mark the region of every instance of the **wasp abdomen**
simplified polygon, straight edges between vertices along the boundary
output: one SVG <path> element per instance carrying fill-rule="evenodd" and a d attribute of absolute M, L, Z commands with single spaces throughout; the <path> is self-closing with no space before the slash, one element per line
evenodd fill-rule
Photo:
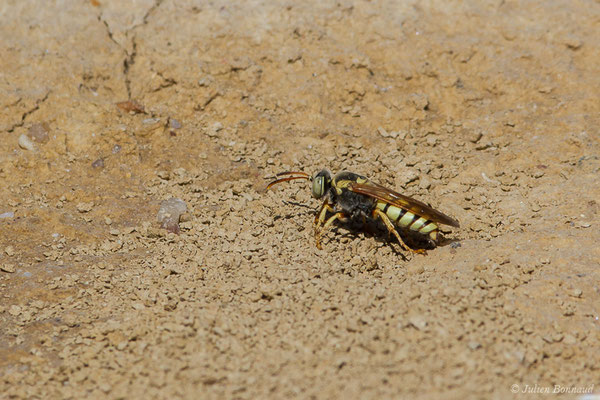
<path fill-rule="evenodd" d="M 377 204 L 377 208 L 384 212 L 390 220 L 402 228 L 406 228 L 423 234 L 429 234 L 437 230 L 438 226 L 434 223 L 409 211 L 407 211 L 399 207 L 394 206 L 384 202 L 378 201 Z"/>

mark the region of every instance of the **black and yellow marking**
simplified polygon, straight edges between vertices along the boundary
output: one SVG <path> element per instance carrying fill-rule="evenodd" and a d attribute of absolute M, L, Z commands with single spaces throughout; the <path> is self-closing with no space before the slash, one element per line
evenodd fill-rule
<path fill-rule="evenodd" d="M 378 208 L 375 208 L 372 212 L 373 218 L 379 218 L 384 224 L 390 233 L 394 235 L 403 249 L 415 253 L 422 254 L 426 252 L 421 249 L 416 249 L 418 250 L 413 249 L 406 245 L 402 238 L 394 227 L 393 223 L 389 218 L 387 214 L 382 211 Z"/>
<path fill-rule="evenodd" d="M 333 176 L 330 171 L 325 169 L 312 176 L 300 171 L 290 171 L 277 174 L 277 179 L 268 184 L 267 189 L 278 183 L 299 179 L 305 179 L 312 183 L 312 196 L 318 199 L 323 198 L 324 202 L 315 217 L 314 224 L 317 247 L 321 248 L 320 241 L 323 234 L 335 221 L 360 220 L 364 222 L 367 217 L 382 220 L 389 232 L 393 234 L 404 249 L 420 254 L 424 250 L 413 250 L 404 243 L 396 227 L 413 231 L 424 235 L 428 235 L 434 245 L 437 239 L 440 224 L 459 227 L 458 221 L 432 208 L 426 204 L 377 184 L 360 175 L 350 172 L 341 172 Z M 327 218 L 328 212 L 334 215 Z"/>
<path fill-rule="evenodd" d="M 343 195 L 344 190 L 348 190 L 348 187 L 356 183 L 364 183 L 368 182 L 368 180 L 355 174 L 351 173 L 340 173 L 339 176 L 334 177 L 332 184 L 332 186 L 335 190 L 338 195 Z"/>
<path fill-rule="evenodd" d="M 401 228 L 406 228 L 426 235 L 438 229 L 437 225 L 428 219 L 421 217 L 411 212 L 382 201 L 378 201 L 376 207 L 387 215 L 390 220 Z"/>

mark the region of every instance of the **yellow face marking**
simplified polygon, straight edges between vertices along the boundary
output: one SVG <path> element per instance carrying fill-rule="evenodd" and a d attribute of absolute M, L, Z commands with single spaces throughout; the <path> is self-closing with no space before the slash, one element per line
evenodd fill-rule
<path fill-rule="evenodd" d="M 407 227 L 412 221 L 414 217 L 414 214 L 410 212 L 406 212 L 406 213 L 398 222 L 398 224 L 402 227 Z"/>
<path fill-rule="evenodd" d="M 386 213 L 389 218 L 393 221 L 396 221 L 398 218 L 402 210 L 399 208 L 394 206 L 390 206 L 387 211 Z"/>
<path fill-rule="evenodd" d="M 410 226 L 410 230 L 414 231 L 418 231 L 427 221 L 427 220 L 421 217 Z"/>
<path fill-rule="evenodd" d="M 433 230 L 438 229 L 438 226 L 433 223 L 428 224 L 430 225 L 425 226 L 418 231 L 424 234 L 426 234 L 433 231 Z"/>

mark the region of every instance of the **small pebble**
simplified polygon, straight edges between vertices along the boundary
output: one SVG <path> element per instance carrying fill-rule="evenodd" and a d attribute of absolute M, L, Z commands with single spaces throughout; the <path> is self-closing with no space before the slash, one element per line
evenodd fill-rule
<path fill-rule="evenodd" d="M 220 122 L 215 122 L 210 128 L 208 131 L 208 135 L 212 137 L 215 137 L 219 131 L 223 129 L 223 124 Z"/>
<path fill-rule="evenodd" d="M 104 160 L 101 158 L 98 159 L 92 163 L 92 167 L 95 168 L 104 168 L 105 164 L 104 165 Z"/>
<path fill-rule="evenodd" d="M 563 38 L 562 42 L 565 46 L 571 50 L 578 50 L 583 44 L 582 40 L 575 36 L 571 35 L 567 35 L 567 36 Z"/>
<path fill-rule="evenodd" d="M 77 210 L 81 213 L 85 213 L 91 211 L 94 205 L 94 203 L 92 202 L 82 202 L 77 204 Z"/>
<path fill-rule="evenodd" d="M 409 318 L 409 323 L 417 329 L 422 330 L 426 327 L 427 323 L 424 318 L 420 315 L 416 315 Z"/>
<path fill-rule="evenodd" d="M 426 140 L 427 145 L 434 147 L 438 142 L 438 140 L 437 138 L 433 136 L 428 136 Z"/>
<path fill-rule="evenodd" d="M 418 275 L 424 272 L 424 267 L 421 265 L 417 265 L 411 264 L 413 265 L 409 265 L 407 269 L 408 269 L 408 273 L 412 275 Z"/>
<path fill-rule="evenodd" d="M 114 154 L 118 153 L 123 148 L 120 145 L 116 144 L 113 146 L 112 153 Z"/>
<path fill-rule="evenodd" d="M 582 290 L 578 288 L 574 288 L 576 289 L 571 290 L 569 294 L 571 294 L 569 295 L 576 298 L 580 298 L 582 295 Z"/>
<path fill-rule="evenodd" d="M 389 137 L 390 135 L 384 128 L 380 127 L 378 127 L 377 130 L 380 135 L 385 138 Z"/>
<path fill-rule="evenodd" d="M 6 219 L 10 218 L 14 218 L 14 212 L 10 211 L 12 212 L 7 212 L 0 214 L 0 219 L 2 219 L 6 218 Z"/>
<path fill-rule="evenodd" d="M 133 114 L 140 113 L 145 113 L 145 111 L 143 105 L 138 102 L 134 100 L 130 100 L 126 101 L 120 102 L 116 104 L 118 108 L 122 109 L 122 110 Z"/>
<path fill-rule="evenodd" d="M 105 393 L 109 393 L 112 389 L 112 386 L 110 384 L 106 383 L 102 383 L 98 386 L 99 388 L 99 389 Z"/>
<path fill-rule="evenodd" d="M 49 129 L 48 125 L 45 123 L 36 123 L 31 126 L 28 131 L 28 137 L 35 142 L 43 144 L 49 142 L 49 137 L 48 133 Z"/>
<path fill-rule="evenodd" d="M 159 178 L 165 180 L 169 180 L 170 178 L 170 173 L 167 171 L 158 171 L 156 174 Z"/>
<path fill-rule="evenodd" d="M 178 198 L 172 198 L 162 202 L 159 210 L 157 214 L 157 218 L 159 223 L 161 223 L 161 228 L 165 229 L 170 232 L 175 233 L 179 233 L 180 231 L 179 223 L 181 215 L 187 211 L 187 207 L 185 202 Z"/>
<path fill-rule="evenodd" d="M 426 110 L 430 104 L 428 98 L 424 95 L 415 95 L 411 98 L 417 110 Z"/>
<path fill-rule="evenodd" d="M 415 166 L 419 161 L 418 157 L 413 156 L 409 156 L 404 159 L 404 164 L 409 167 Z"/>
<path fill-rule="evenodd" d="M 136 229 L 135 227 L 128 226 L 130 227 L 125 227 L 120 230 L 121 233 L 126 234 L 130 234 L 137 230 Z M 181 217 L 180 219 L 182 219 Z"/>
<path fill-rule="evenodd" d="M 564 336 L 563 343 L 568 345 L 572 345 L 577 343 L 577 339 L 572 335 L 568 333 Z"/>
<path fill-rule="evenodd" d="M 14 265 L 10 264 L 2 264 L 4 265 L 0 265 L 0 270 L 4 272 L 10 273 L 14 273 L 16 270 Z"/>
<path fill-rule="evenodd" d="M 406 137 L 408 133 L 408 132 L 404 130 L 402 131 L 393 131 L 389 133 L 390 137 L 397 139 L 404 140 Z"/>
<path fill-rule="evenodd" d="M 533 273 L 535 270 L 535 266 L 532 264 L 526 264 L 522 266 L 522 268 L 523 272 L 529 274 Z"/>
<path fill-rule="evenodd" d="M 419 177 L 418 173 L 411 169 L 407 169 L 400 173 L 398 177 L 399 177 L 401 184 L 401 186 L 405 184 L 407 184 L 417 180 Z"/>
<path fill-rule="evenodd" d="M 468 140 L 472 143 L 477 143 L 482 137 L 484 135 L 480 132 L 474 132 L 474 133 L 470 135 Z"/>
<path fill-rule="evenodd" d="M 5 248 L 5 252 L 7 255 L 12 257 L 15 253 L 14 247 L 12 246 L 8 246 Z"/>
<path fill-rule="evenodd" d="M 13 316 L 16 316 L 20 315 L 22 311 L 20 307 L 16 305 L 12 305 L 9 309 L 9 314 Z"/>
<path fill-rule="evenodd" d="M 468 346 L 471 350 L 475 350 L 481 347 L 481 344 L 475 341 L 470 341 L 468 342 Z"/>
<path fill-rule="evenodd" d="M 419 185 L 420 188 L 425 190 L 430 188 L 431 186 L 431 182 L 429 179 L 425 178 L 424 178 L 420 180 Z"/>
<path fill-rule="evenodd" d="M 21 134 L 19 137 L 18 141 L 18 145 L 23 149 L 30 151 L 34 151 L 35 149 L 35 145 L 33 141 L 25 134 Z"/>
<path fill-rule="evenodd" d="M 174 129 L 179 129 L 183 126 L 181 124 L 178 120 L 174 119 L 170 118 L 172 119 L 169 119 L 169 123 L 171 128 Z"/>

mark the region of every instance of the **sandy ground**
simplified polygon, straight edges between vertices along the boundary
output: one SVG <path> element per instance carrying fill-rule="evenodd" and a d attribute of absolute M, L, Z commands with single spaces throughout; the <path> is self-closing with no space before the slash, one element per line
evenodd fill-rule
<path fill-rule="evenodd" d="M 600 393 L 600 184 L 600 56 L 600 3 L 596 1 L 355 1 L 351 2 L 115 0 L 63 1 L 3 0 L 0 5 L 0 180 L 0 398 L 240 398 L 449 398 L 556 398 L 544 392 L 559 387 Z M 294 169 L 312 173 L 323 168 L 356 172 L 423 201 L 461 221 L 461 229 L 445 230 L 441 245 L 424 256 L 404 255 L 382 229 L 368 230 L 339 224 L 325 236 L 323 250 L 316 249 L 311 224 L 318 205 L 305 181 L 283 184 L 266 193 L 265 184 L 274 173 Z M 156 216 L 162 200 L 180 198 L 188 205 L 177 235 L 161 228 Z"/>

